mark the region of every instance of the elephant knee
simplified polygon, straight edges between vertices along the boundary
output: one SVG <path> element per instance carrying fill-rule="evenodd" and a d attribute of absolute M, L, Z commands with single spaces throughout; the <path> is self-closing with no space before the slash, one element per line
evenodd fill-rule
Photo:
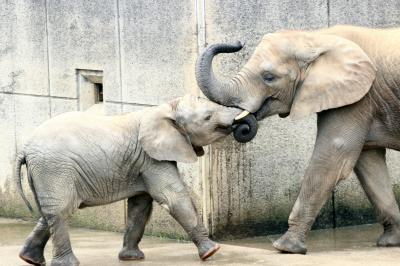
<path fill-rule="evenodd" d="M 185 198 L 189 197 L 189 196 L 183 184 L 179 182 L 174 182 L 176 183 L 169 183 L 151 190 L 151 195 L 153 199 L 161 205 L 164 206 L 170 206 L 175 202 L 181 198 Z"/>
<path fill-rule="evenodd" d="M 166 191 L 157 191 L 152 194 L 153 199 L 163 208 L 169 212 L 170 212 L 172 203 L 170 193 L 166 193 Z"/>
<path fill-rule="evenodd" d="M 196 210 L 188 193 L 184 190 L 184 191 L 177 192 L 167 191 L 169 192 L 164 192 L 162 197 L 160 197 L 156 200 L 160 205 L 162 207 L 167 210 L 170 214 L 173 214 L 177 212 L 177 210 L 181 211 L 184 210 L 188 212 L 192 212 Z"/>
<path fill-rule="evenodd" d="M 331 147 L 333 151 L 338 151 L 338 152 L 346 149 L 346 142 L 344 138 L 342 137 L 334 137 L 331 141 Z"/>
<path fill-rule="evenodd" d="M 338 137 L 331 140 L 329 147 L 319 151 L 314 158 L 314 166 L 313 171 L 311 175 L 318 173 L 324 173 L 324 175 L 330 176 L 336 180 L 337 182 L 348 177 L 351 173 L 356 165 L 357 159 L 359 156 L 359 149 L 353 149 L 351 145 L 347 144 L 345 140 L 340 137 Z"/>
<path fill-rule="evenodd" d="M 160 206 L 169 212 L 170 212 L 170 206 L 169 208 L 168 204 L 164 203 L 161 203 Z"/>
<path fill-rule="evenodd" d="M 172 209 L 174 205 L 175 205 L 178 203 L 187 202 L 191 202 L 191 199 L 188 193 L 184 190 L 180 191 L 164 191 L 163 195 L 160 198 L 159 204 L 164 207 L 170 209 Z"/>

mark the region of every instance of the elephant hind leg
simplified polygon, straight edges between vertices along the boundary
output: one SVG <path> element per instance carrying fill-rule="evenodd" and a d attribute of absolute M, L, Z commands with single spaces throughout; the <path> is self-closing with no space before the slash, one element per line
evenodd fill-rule
<path fill-rule="evenodd" d="M 45 259 L 43 254 L 45 246 L 47 242 L 50 237 L 50 231 L 47 223 L 45 219 L 41 217 L 38 222 L 34 229 L 28 237 L 19 255 L 19 257 L 25 261 L 30 264 L 37 265 L 45 265 Z"/>
<path fill-rule="evenodd" d="M 52 237 L 53 249 L 53 257 L 50 266 L 66 265 L 79 265 L 79 262 L 72 251 L 68 230 L 68 225 L 67 221 L 69 217 L 77 208 L 79 204 L 78 198 L 72 176 L 73 172 L 71 175 L 63 175 L 57 176 L 43 175 L 34 183 L 37 196 L 37 200 L 40 207 L 41 213 L 48 225 L 49 230 Z"/>
<path fill-rule="evenodd" d="M 68 230 L 68 225 L 66 219 L 61 215 L 48 215 L 46 218 L 48 222 L 52 236 L 53 248 L 53 257 L 51 262 L 51 266 L 61 266 L 65 265 L 78 266 L 79 262 L 75 256 L 72 251 Z"/>
<path fill-rule="evenodd" d="M 144 232 L 145 226 L 151 215 L 152 210 L 152 206 L 153 198 L 148 194 L 147 193 L 134 196 L 128 199 L 128 215 L 127 228 L 124 236 L 123 247 L 119 254 L 119 260 L 139 260 L 144 259 L 144 253 L 139 249 L 138 245 L 142 237 Z"/>
<path fill-rule="evenodd" d="M 378 220 L 384 226 L 384 231 L 377 242 L 377 246 L 400 246 L 400 213 L 393 191 L 386 163 L 385 154 L 385 149 L 378 149 L 374 150 L 366 150 L 362 152 L 355 168 L 355 172 L 369 199 L 376 211 Z"/>

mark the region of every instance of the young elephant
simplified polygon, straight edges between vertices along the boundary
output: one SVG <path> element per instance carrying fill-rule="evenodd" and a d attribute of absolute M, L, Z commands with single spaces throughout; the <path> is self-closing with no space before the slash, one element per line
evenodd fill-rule
<path fill-rule="evenodd" d="M 45 263 L 43 250 L 51 234 L 53 238 L 53 257 L 51 265 L 78 265 L 79 263 L 72 251 L 68 232 L 67 219 L 76 209 L 106 204 L 128 198 L 128 224 L 119 258 L 125 260 L 143 259 L 144 255 L 138 246 L 152 210 L 153 199 L 166 208 L 185 230 L 197 247 L 200 258 L 205 259 L 217 251 L 219 246 L 208 238 L 208 234 L 179 175 L 176 162 L 195 162 L 204 152 L 202 147 L 230 134 L 234 118 L 240 113 L 239 109 L 221 106 L 205 99 L 192 96 L 184 96 L 169 103 L 141 111 L 115 116 L 103 116 L 82 112 L 71 112 L 52 118 L 37 128 L 18 156 L 16 166 L 16 179 L 21 195 L 30 209 L 30 205 L 22 192 L 20 170 L 22 164 L 26 164 L 29 182 L 42 216 L 35 228 L 29 236 L 20 254 L 21 258 L 30 264 L 41 265 Z"/>

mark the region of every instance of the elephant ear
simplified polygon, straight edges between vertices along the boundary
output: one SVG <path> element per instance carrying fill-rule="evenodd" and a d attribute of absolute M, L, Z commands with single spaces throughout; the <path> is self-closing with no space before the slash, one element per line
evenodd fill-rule
<path fill-rule="evenodd" d="M 302 83 L 297 90 L 293 102 L 291 109 L 290 116 L 295 119 L 305 117 L 311 114 L 325 110 L 340 107 L 354 103 L 360 100 L 370 89 L 375 78 L 376 73 L 376 69 L 367 55 L 358 45 L 351 41 L 334 35 L 315 33 L 305 33 L 303 41 L 297 42 L 301 45 L 297 47 L 295 53 L 301 64 L 308 66 Z"/>
<path fill-rule="evenodd" d="M 192 145 L 190 142 L 188 137 L 178 127 L 175 123 L 174 112 L 173 107 L 169 104 L 164 104 L 149 110 L 141 119 L 138 139 L 145 152 L 151 157 L 160 161 L 174 161 L 188 163 L 192 163 L 197 161 L 197 157 Z"/>

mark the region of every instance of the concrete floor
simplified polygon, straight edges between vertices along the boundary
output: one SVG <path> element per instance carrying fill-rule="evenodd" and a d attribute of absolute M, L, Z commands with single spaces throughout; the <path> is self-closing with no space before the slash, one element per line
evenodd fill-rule
<path fill-rule="evenodd" d="M 290 266 L 311 265 L 325 265 L 330 266 L 334 265 L 347 266 L 359 265 L 366 266 L 381 266 L 400 265 L 400 248 L 377 248 L 374 243 L 381 230 L 378 225 L 369 225 L 365 226 L 349 227 L 333 230 L 319 230 L 311 232 L 308 243 L 309 251 L 308 255 L 301 255 L 281 254 L 272 248 L 271 241 L 277 238 L 278 236 L 252 238 L 222 242 L 220 251 L 206 262 L 202 262 L 198 259 L 196 247 L 191 243 L 145 236 L 140 246 L 146 255 L 145 261 L 123 262 L 118 261 L 117 255 L 122 245 L 122 234 L 118 233 L 99 231 L 77 228 L 72 228 L 70 232 L 74 251 L 83 266 L 90 265 L 102 266 L 127 265 L 250 265 L 256 264 L 273 266 L 278 265 Z M 0 218 L 0 266 L 28 265 L 18 258 L 18 253 L 25 238 L 33 228 L 33 224 L 16 220 Z M 49 263 L 51 256 L 51 243 L 46 249 L 46 258 Z"/>

